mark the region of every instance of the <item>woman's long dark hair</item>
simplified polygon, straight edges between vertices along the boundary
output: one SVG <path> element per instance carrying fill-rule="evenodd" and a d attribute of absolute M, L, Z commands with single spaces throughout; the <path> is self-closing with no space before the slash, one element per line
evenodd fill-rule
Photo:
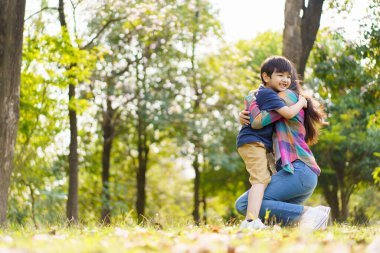
<path fill-rule="evenodd" d="M 305 141 L 310 145 L 317 143 L 318 141 L 319 130 L 323 123 L 323 119 L 326 117 L 323 110 L 323 106 L 318 103 L 317 101 L 310 97 L 308 97 L 302 94 L 302 90 L 296 69 L 292 67 L 291 79 L 291 83 L 289 89 L 295 92 L 299 95 L 301 94 L 306 97 L 307 103 L 307 107 L 305 110 L 305 114 L 304 125 L 306 132 Z"/>

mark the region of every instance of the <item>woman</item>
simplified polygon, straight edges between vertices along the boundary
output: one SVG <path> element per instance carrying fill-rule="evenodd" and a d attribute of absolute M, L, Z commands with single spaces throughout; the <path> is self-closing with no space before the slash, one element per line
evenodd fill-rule
<path fill-rule="evenodd" d="M 278 172 L 273 176 L 270 183 L 265 191 L 260 213 L 260 218 L 263 219 L 267 211 L 278 220 L 282 221 L 285 225 L 296 222 L 300 222 L 301 228 L 314 230 L 319 229 L 325 229 L 327 225 L 330 209 L 329 207 L 320 206 L 312 207 L 299 205 L 310 197 L 314 190 L 317 184 L 317 180 L 320 170 L 308 145 L 316 142 L 318 135 L 318 129 L 322 122 L 323 113 L 316 110 L 312 100 L 308 98 L 308 104 L 307 109 L 301 111 L 293 118 L 288 121 L 275 112 L 270 112 L 262 111 L 255 117 L 253 127 L 260 128 L 268 124 L 275 123 L 276 138 L 274 139 L 276 159 L 276 168 Z M 299 84 L 296 80 L 296 73 L 293 68 L 292 79 L 292 83 L 288 90 L 278 93 L 289 107 L 298 101 L 298 97 L 301 91 Z M 240 214 L 245 214 L 247 208 L 248 196 L 248 190 L 236 200 L 236 208 Z M 243 124 L 249 124 L 248 110 L 240 113 L 240 122 Z"/>

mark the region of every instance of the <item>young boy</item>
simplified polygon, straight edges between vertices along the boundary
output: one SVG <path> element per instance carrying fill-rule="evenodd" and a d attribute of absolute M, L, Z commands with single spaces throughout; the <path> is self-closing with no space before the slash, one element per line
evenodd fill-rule
<path fill-rule="evenodd" d="M 237 145 L 238 151 L 245 163 L 246 168 L 250 175 L 249 179 L 252 186 L 249 192 L 246 218 L 241 224 L 240 228 L 253 229 L 262 229 L 266 227 L 258 217 L 265 189 L 270 181 L 274 170 L 271 165 L 270 158 L 272 151 L 272 147 L 273 123 L 260 129 L 254 129 L 249 126 L 243 126 L 240 131 L 237 138 Z M 307 105 L 307 101 L 304 97 L 300 97 L 297 103 L 289 107 L 285 103 L 276 93 L 287 89 L 291 82 L 292 63 L 284 57 L 278 56 L 266 58 L 261 67 L 261 78 L 263 83 L 258 90 L 250 93 L 245 99 L 246 110 L 252 108 L 253 103 L 256 103 L 260 110 L 265 110 L 267 111 L 274 110 L 287 119 L 293 118 L 301 109 Z M 252 124 L 254 115 L 250 115 Z"/>

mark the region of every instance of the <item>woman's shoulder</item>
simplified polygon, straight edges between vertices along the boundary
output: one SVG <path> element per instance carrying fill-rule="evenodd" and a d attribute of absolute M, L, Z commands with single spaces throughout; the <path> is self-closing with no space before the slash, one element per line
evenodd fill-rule
<path fill-rule="evenodd" d="M 284 99 L 289 99 L 293 101 L 297 101 L 298 100 L 298 96 L 297 93 L 289 89 L 287 89 L 287 90 L 279 92 L 278 95 L 280 97 Z"/>

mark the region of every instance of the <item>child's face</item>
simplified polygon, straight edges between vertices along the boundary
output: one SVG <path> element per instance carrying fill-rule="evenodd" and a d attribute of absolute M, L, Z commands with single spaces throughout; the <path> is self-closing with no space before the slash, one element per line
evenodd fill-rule
<path fill-rule="evenodd" d="M 265 86 L 268 88 L 270 88 L 278 92 L 284 91 L 285 90 L 290 86 L 291 80 L 291 73 L 287 72 L 273 72 L 272 76 L 270 78 L 264 71 L 263 76 L 263 78 L 266 83 Z"/>

